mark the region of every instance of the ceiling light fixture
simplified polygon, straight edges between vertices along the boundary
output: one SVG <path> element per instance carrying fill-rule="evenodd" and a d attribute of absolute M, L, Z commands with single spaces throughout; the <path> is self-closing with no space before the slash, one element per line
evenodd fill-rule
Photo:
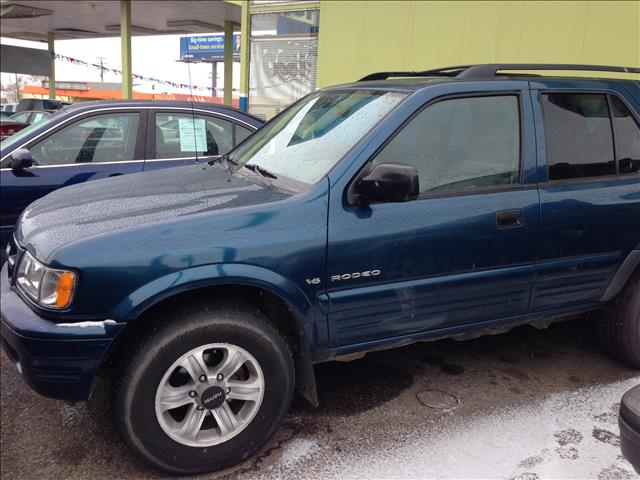
<path fill-rule="evenodd" d="M 142 34 L 158 34 L 159 32 L 155 29 L 147 27 L 139 26 L 135 25 L 131 25 L 130 30 L 134 32 Z M 120 32 L 122 27 L 118 24 L 115 25 L 107 25 L 104 27 L 106 31 L 111 32 Z"/>
<path fill-rule="evenodd" d="M 199 31 L 213 32 L 224 31 L 223 27 L 211 23 L 205 22 L 198 20 L 170 20 L 165 24 L 169 27 L 196 27 Z"/>
<path fill-rule="evenodd" d="M 24 19 L 52 15 L 53 11 L 51 10 L 24 5 L 16 4 L 3 4 L 0 8 L 0 18 L 5 19 Z"/>

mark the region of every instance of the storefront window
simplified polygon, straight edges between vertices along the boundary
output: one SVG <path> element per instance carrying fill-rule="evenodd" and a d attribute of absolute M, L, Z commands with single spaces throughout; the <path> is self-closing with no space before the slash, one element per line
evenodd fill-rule
<path fill-rule="evenodd" d="M 250 112 L 266 119 L 270 118 L 290 104 L 305 95 L 315 90 L 319 20 L 319 9 L 259 14 L 251 15 L 251 54 L 249 104 Z"/>

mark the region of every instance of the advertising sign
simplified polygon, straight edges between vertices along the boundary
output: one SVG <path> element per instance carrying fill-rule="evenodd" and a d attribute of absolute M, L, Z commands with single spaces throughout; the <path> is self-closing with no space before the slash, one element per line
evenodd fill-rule
<path fill-rule="evenodd" d="M 224 61 L 224 34 L 216 35 L 203 35 L 180 37 L 180 61 L 201 62 Z M 233 35 L 233 61 L 239 61 L 240 57 L 240 35 Z"/>

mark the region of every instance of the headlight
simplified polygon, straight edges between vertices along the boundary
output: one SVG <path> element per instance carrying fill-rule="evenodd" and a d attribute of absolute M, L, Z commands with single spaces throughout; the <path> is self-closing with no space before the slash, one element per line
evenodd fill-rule
<path fill-rule="evenodd" d="M 48 268 L 26 251 L 20 262 L 16 276 L 16 281 L 21 290 L 30 298 L 35 302 L 46 308 L 64 309 L 71 303 L 76 283 L 76 276 L 74 272 L 63 270 Z"/>

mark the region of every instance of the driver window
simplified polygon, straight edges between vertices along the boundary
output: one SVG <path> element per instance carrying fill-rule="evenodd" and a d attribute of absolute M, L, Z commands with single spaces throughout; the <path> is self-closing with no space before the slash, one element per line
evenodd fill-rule
<path fill-rule="evenodd" d="M 78 121 L 60 130 L 34 145 L 30 149 L 35 165 L 56 165 L 134 160 L 139 120 L 139 113 L 119 113 L 93 116 Z"/>
<path fill-rule="evenodd" d="M 496 186 L 515 184 L 519 183 L 520 143 L 520 122 L 518 97 L 513 95 L 477 97 L 445 100 L 432 105 L 421 112 L 393 138 L 373 160 L 373 166 L 382 163 L 401 163 L 415 166 L 418 172 L 421 193 L 435 193 L 445 191 L 470 190 Z"/>

